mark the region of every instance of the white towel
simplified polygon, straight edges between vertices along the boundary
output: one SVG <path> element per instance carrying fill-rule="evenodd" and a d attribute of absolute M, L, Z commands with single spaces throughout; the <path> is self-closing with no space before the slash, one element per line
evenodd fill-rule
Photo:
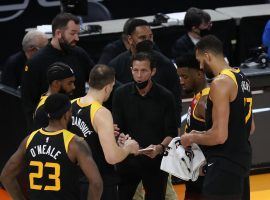
<path fill-rule="evenodd" d="M 186 181 L 190 180 L 195 181 L 198 179 L 200 167 L 204 165 L 206 162 L 205 156 L 203 154 L 201 150 L 197 144 L 192 144 L 190 148 L 186 149 L 183 148 L 180 137 L 176 137 L 171 141 L 166 150 L 164 153 L 161 164 L 160 169 L 169 173 L 181 179 Z"/>

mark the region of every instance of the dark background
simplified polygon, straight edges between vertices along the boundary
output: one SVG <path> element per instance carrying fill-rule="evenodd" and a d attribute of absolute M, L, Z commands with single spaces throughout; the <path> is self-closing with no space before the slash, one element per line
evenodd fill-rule
<path fill-rule="evenodd" d="M 39 1 L 54 2 L 56 0 L 0 0 L 0 25 L 1 29 L 0 34 L 1 41 L 0 48 L 0 66 L 6 59 L 10 55 L 18 51 L 21 47 L 21 42 L 26 28 L 33 27 L 44 24 L 50 24 L 52 19 L 60 10 L 59 6 L 48 7 L 44 7 L 39 4 Z M 136 0 L 132 1 L 128 0 L 104 0 L 102 3 L 109 9 L 114 19 L 142 16 L 152 15 L 159 12 L 165 13 L 187 11 L 185 10 L 191 6 L 198 7 L 204 9 L 208 8 L 213 9 L 219 7 L 256 4 L 266 2 L 266 0 L 167 0 Z M 15 14 L 18 11 L 3 11 L 3 6 L 10 5 L 21 4 L 29 1 L 28 5 L 21 15 L 14 19 L 9 21 L 2 22 L 1 19 Z"/>

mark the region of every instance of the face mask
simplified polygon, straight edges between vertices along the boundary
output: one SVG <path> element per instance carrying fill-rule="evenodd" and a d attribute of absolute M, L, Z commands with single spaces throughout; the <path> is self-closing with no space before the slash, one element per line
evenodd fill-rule
<path fill-rule="evenodd" d="M 135 80 L 135 84 L 138 89 L 144 89 L 148 84 L 149 79 L 143 82 L 136 82 Z"/>
<path fill-rule="evenodd" d="M 207 29 L 200 29 L 200 36 L 203 37 L 207 35 L 211 34 L 211 30 Z"/>
<path fill-rule="evenodd" d="M 136 51 L 139 52 L 148 52 L 152 50 L 153 48 L 154 43 L 150 40 L 144 40 L 142 41 L 138 43 L 137 43 L 136 47 Z"/>

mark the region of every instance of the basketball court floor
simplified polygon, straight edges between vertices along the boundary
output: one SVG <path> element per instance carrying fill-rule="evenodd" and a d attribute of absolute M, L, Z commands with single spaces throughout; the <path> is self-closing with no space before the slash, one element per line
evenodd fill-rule
<path fill-rule="evenodd" d="M 268 174 L 252 175 L 251 178 L 251 200 L 270 200 L 270 173 L 266 173 Z M 178 185 L 175 185 L 174 187 L 178 195 L 178 200 L 183 200 L 183 195 L 185 190 L 185 186 L 182 184 Z M 11 199 L 4 190 L 0 189 L 0 200 L 11 200 Z"/>

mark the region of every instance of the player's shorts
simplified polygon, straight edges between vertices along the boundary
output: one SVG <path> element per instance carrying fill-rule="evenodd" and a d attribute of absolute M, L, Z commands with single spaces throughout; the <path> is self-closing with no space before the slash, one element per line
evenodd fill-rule
<path fill-rule="evenodd" d="M 219 159 L 213 159 L 210 161 L 208 161 L 207 168 L 207 172 L 205 177 L 204 180 L 202 192 L 204 197 L 204 199 L 212 200 L 220 200 L 227 199 L 234 200 L 241 199 L 242 193 L 243 193 L 243 189 L 244 177 L 238 173 L 236 172 L 238 171 L 234 165 L 234 164 L 229 163 L 229 165 L 227 160 L 221 159 L 217 158 Z"/>

